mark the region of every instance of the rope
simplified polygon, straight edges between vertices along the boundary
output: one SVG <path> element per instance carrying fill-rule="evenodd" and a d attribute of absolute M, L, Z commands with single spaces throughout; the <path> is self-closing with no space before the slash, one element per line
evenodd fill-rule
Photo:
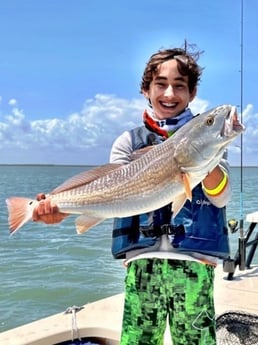
<path fill-rule="evenodd" d="M 79 331 L 77 325 L 76 313 L 84 308 L 85 307 L 80 307 L 73 305 L 75 306 L 69 307 L 67 308 L 64 314 L 72 314 L 72 318 L 71 335 L 71 339 L 72 341 L 76 339 L 82 340 L 81 339 L 79 335 Z"/>

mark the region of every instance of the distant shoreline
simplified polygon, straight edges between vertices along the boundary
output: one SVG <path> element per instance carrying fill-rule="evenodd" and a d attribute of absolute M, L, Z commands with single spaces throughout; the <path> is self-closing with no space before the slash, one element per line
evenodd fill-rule
<path fill-rule="evenodd" d="M 100 166 L 103 164 L 98 164 L 94 165 L 90 164 L 89 165 L 85 164 L 46 164 L 38 164 L 34 163 L 24 164 L 16 163 L 18 164 L 11 163 L 13 164 L 0 164 L 0 166 L 55 166 L 72 167 L 93 167 Z M 258 165 L 245 165 L 247 166 L 243 166 L 243 168 L 258 168 Z M 238 165 L 230 165 L 230 168 L 239 168 L 242 166 Z"/>
<path fill-rule="evenodd" d="M 79 164 L 32 164 L 34 163 L 28 164 L 22 164 L 16 163 L 18 164 L 0 164 L 0 166 L 56 166 L 73 167 L 95 167 L 100 165 L 95 165 Z"/>

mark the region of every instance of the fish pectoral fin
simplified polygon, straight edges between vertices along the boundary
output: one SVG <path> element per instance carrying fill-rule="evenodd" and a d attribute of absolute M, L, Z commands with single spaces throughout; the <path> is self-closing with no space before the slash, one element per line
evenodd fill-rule
<path fill-rule="evenodd" d="M 187 197 L 185 193 L 182 193 L 184 194 L 181 194 L 173 201 L 172 206 L 172 211 L 173 217 L 175 217 L 184 205 L 187 199 Z"/>
<path fill-rule="evenodd" d="M 77 234 L 81 234 L 87 231 L 91 228 L 100 223 L 104 221 L 104 219 L 91 216 L 83 214 L 76 218 L 75 222 Z"/>
<path fill-rule="evenodd" d="M 190 177 L 187 173 L 183 172 L 181 172 L 181 177 L 184 188 L 184 192 L 183 193 L 178 195 L 176 199 L 173 201 L 172 205 L 172 209 L 173 217 L 175 217 L 184 205 L 187 199 L 191 201 L 192 199 L 192 193 L 190 181 Z"/>
<path fill-rule="evenodd" d="M 192 192 L 190 182 L 190 178 L 188 174 L 186 173 L 182 173 L 182 179 L 184 186 L 185 192 L 187 199 L 192 200 Z"/>

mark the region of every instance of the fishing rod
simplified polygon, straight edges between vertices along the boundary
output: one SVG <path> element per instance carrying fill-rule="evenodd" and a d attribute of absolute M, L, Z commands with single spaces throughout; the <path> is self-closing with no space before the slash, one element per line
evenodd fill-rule
<path fill-rule="evenodd" d="M 224 260 L 223 265 L 223 270 L 228 273 L 228 280 L 232 280 L 237 264 L 239 267 L 240 272 L 246 269 L 246 249 L 247 239 L 244 232 L 243 207 L 243 133 L 241 133 L 240 138 L 240 213 L 239 228 L 238 226 L 238 222 L 235 218 L 228 221 L 228 225 L 232 233 L 234 233 L 239 230 L 238 249 L 234 259 L 228 258 Z M 241 123 L 243 123 L 243 89 L 244 84 L 243 80 L 244 56 L 244 13 L 243 4 L 244 0 L 240 0 L 241 4 L 240 13 L 240 115 Z"/>
<path fill-rule="evenodd" d="M 240 138 L 240 213 L 239 236 L 239 270 L 245 270 L 246 254 L 246 241 L 244 233 L 243 207 L 243 133 L 241 133 Z M 243 78 L 244 56 L 243 52 L 244 50 L 244 8 L 243 4 L 244 0 L 241 0 L 241 12 L 240 41 L 240 113 L 241 123 L 243 123 L 243 83 L 244 85 Z"/>

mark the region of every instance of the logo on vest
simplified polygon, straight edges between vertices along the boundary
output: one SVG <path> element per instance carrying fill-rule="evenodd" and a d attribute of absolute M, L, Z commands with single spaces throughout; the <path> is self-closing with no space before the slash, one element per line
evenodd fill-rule
<path fill-rule="evenodd" d="M 199 205 L 203 206 L 207 206 L 211 205 L 210 201 L 206 200 L 196 200 L 196 204 Z"/>

